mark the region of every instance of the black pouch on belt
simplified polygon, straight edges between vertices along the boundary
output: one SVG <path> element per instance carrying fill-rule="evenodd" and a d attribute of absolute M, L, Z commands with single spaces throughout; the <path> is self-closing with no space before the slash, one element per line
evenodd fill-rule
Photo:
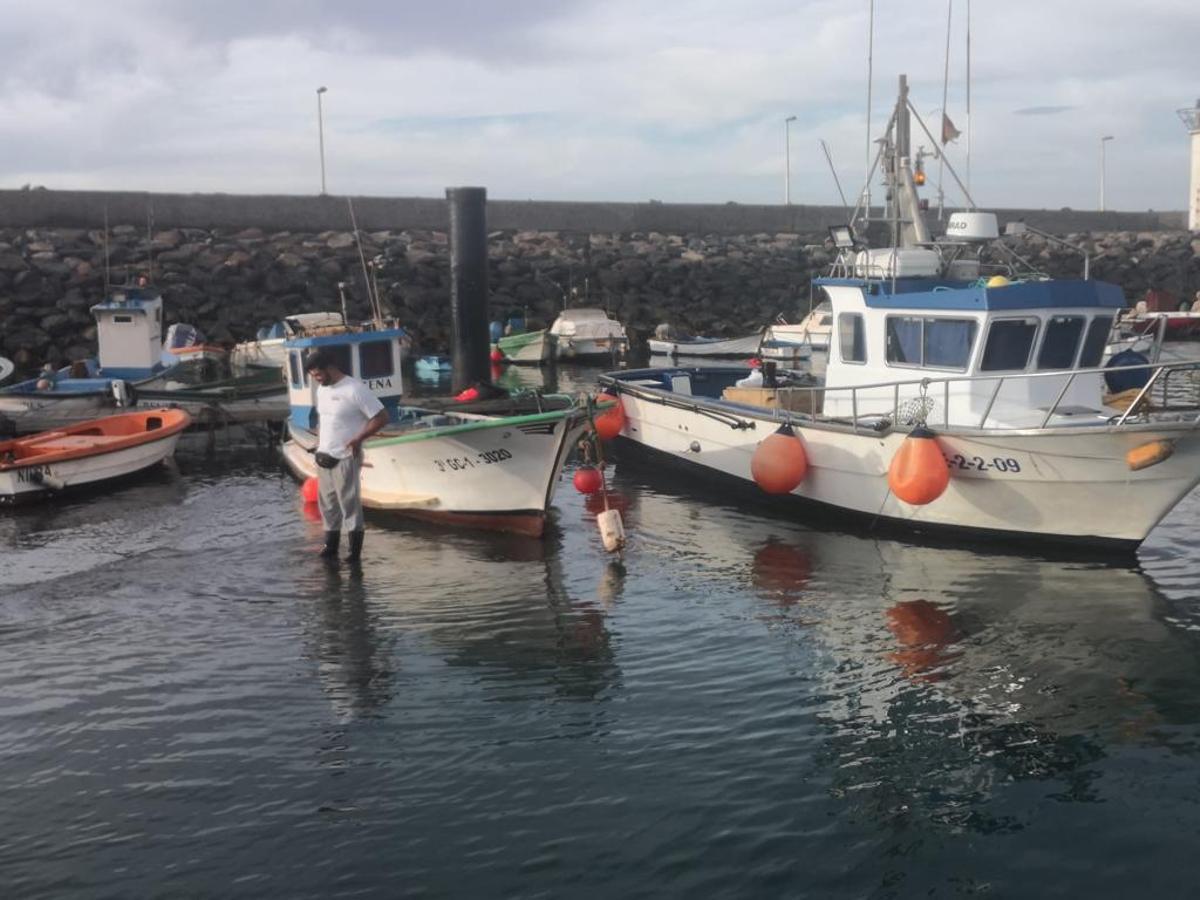
<path fill-rule="evenodd" d="M 316 452 L 314 456 L 314 460 L 319 467 L 327 469 L 335 468 L 338 464 L 339 460 L 331 455 L 323 452 Z"/>

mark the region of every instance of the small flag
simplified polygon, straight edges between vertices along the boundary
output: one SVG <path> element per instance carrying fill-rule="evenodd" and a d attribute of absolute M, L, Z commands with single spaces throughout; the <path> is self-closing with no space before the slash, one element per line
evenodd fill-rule
<path fill-rule="evenodd" d="M 942 121 L 942 131 L 941 140 L 944 145 L 960 136 L 961 132 L 955 127 L 953 123 L 945 112 L 943 112 Z"/>

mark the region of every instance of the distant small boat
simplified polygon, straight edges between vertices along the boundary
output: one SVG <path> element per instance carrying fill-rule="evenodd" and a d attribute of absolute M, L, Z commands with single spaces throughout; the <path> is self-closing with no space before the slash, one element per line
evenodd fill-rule
<path fill-rule="evenodd" d="M 507 361 L 516 364 L 524 364 L 541 365 L 549 360 L 552 347 L 552 341 L 547 330 L 543 330 L 506 335 L 497 339 L 496 345 Z"/>
<path fill-rule="evenodd" d="M 767 330 L 766 339 L 770 341 L 806 345 L 815 350 L 828 350 L 830 343 L 833 326 L 833 317 L 831 305 L 827 302 L 822 302 L 815 307 L 797 324 L 776 323 Z"/>
<path fill-rule="evenodd" d="M 656 336 L 648 341 L 650 353 L 656 355 L 722 358 L 743 358 L 756 355 L 763 339 L 763 330 L 751 335 L 734 338 L 719 338 L 679 335 L 671 336 L 672 329 L 661 326 L 656 331 Z"/>
<path fill-rule="evenodd" d="M 606 361 L 617 355 L 625 353 L 628 348 L 628 337 L 621 323 L 609 317 L 605 311 L 597 308 L 565 309 L 554 322 L 549 331 L 555 342 L 555 355 L 558 360 L 580 361 Z"/>
<path fill-rule="evenodd" d="M 0 384 L 2 384 L 11 377 L 15 370 L 15 365 L 7 358 L 0 357 Z"/>
<path fill-rule="evenodd" d="M 43 497 L 68 489 L 110 481 L 154 466 L 172 455 L 181 432 L 190 424 L 191 418 L 186 412 L 176 409 L 159 409 L 142 412 L 129 412 L 87 421 L 60 430 L 48 431 L 0 443 L 0 504 Z"/>
<path fill-rule="evenodd" d="M 236 369 L 265 366 L 283 368 L 287 354 L 284 342 L 289 338 L 311 333 L 319 333 L 321 329 L 342 327 L 345 323 L 340 312 L 313 312 L 289 316 L 271 326 L 260 329 L 255 340 L 239 343 L 234 347 L 231 356 L 231 364 Z"/>

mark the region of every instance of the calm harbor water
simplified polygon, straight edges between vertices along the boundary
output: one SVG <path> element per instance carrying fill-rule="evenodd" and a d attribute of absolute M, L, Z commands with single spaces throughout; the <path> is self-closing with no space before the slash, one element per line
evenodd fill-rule
<path fill-rule="evenodd" d="M 253 896 L 574 896 L 1186 896 L 1200 875 L 1194 847 L 1200 824 L 1200 495 L 1188 497 L 1133 559 L 1081 562 L 907 544 L 809 527 L 702 493 L 702 486 L 617 461 L 614 481 L 631 540 L 622 564 L 602 553 L 589 505 L 565 482 L 545 541 L 446 530 L 373 518 L 361 574 L 328 570 L 311 555 L 319 535 L 272 451 L 242 450 L 210 462 L 192 455 L 101 500 L 80 498 L 0 516 L 0 883 L 10 897 Z"/>

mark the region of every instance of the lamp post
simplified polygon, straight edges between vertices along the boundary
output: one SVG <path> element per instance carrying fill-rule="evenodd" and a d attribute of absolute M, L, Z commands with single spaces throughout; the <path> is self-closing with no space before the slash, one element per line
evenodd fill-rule
<path fill-rule="evenodd" d="M 323 135 L 323 119 L 322 96 L 327 90 L 327 86 L 321 86 L 316 89 L 318 114 L 318 124 L 321 182 L 321 195 L 326 195 L 326 184 L 325 161 Z"/>
<path fill-rule="evenodd" d="M 1108 135 L 1100 137 L 1100 188 L 1099 209 L 1102 213 L 1106 210 L 1105 198 L 1106 176 L 1106 143 L 1114 139 L 1112 135 Z"/>
<path fill-rule="evenodd" d="M 785 118 L 785 205 L 791 205 L 790 196 L 790 123 L 796 120 L 796 116 L 792 115 Z"/>

